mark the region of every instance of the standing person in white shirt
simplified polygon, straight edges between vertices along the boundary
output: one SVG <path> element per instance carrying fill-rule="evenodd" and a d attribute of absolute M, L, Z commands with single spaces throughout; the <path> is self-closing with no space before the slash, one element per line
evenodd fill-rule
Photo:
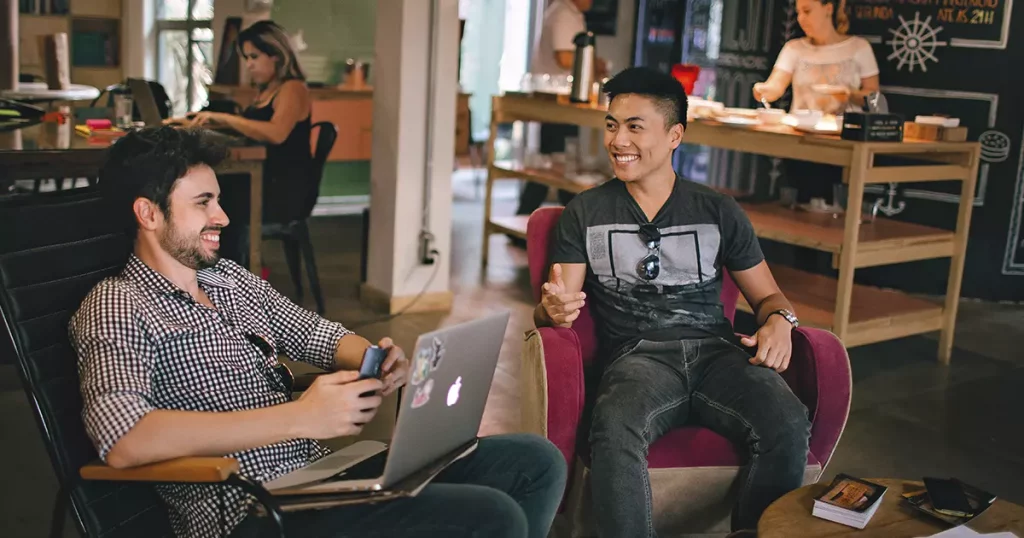
<path fill-rule="evenodd" d="M 758 100 L 777 101 L 789 85 L 793 86 L 792 110 L 811 110 L 829 113 L 841 113 L 848 110 L 860 110 L 865 96 L 879 90 L 879 69 L 870 43 L 862 37 L 845 35 L 849 27 L 849 21 L 845 11 L 846 0 L 797 0 L 798 22 L 806 37 L 791 40 L 785 44 L 767 81 L 753 85 L 753 97 Z"/>
<path fill-rule="evenodd" d="M 833 114 L 862 110 L 865 96 L 879 90 L 879 69 L 870 43 L 862 37 L 847 35 L 849 22 L 845 9 L 847 0 L 796 0 L 797 20 L 806 37 L 793 39 L 785 44 L 767 81 L 753 85 L 753 97 L 758 100 L 777 101 L 791 84 L 793 89 L 790 111 L 809 110 Z M 782 185 L 796 188 L 799 203 L 804 203 L 818 197 L 834 202 L 833 185 L 842 182 L 842 170 L 835 166 L 785 159 L 783 163 Z M 806 269 L 830 269 L 830 263 L 813 251 L 799 248 L 794 254 L 799 265 Z"/>
<path fill-rule="evenodd" d="M 584 13 L 591 8 L 594 0 L 551 0 L 544 12 L 540 35 L 533 52 L 530 71 L 535 80 L 544 75 L 557 76 L 571 75 L 575 53 L 574 37 L 578 34 L 587 31 Z M 544 154 L 556 153 L 564 151 L 566 138 L 579 135 L 578 126 L 543 123 L 540 129 L 540 152 Z M 540 183 L 528 182 L 521 193 L 517 215 L 529 215 L 542 204 L 548 193 L 548 187 Z M 595 58 L 595 77 L 603 77 L 607 75 L 607 64 L 602 58 Z M 574 196 L 571 192 L 559 190 L 559 200 L 564 206 Z"/>

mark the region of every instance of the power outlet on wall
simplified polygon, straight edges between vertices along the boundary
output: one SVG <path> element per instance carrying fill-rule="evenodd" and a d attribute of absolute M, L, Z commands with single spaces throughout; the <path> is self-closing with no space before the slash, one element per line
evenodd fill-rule
<path fill-rule="evenodd" d="M 434 238 L 433 234 L 427 231 L 422 231 L 420 235 L 420 259 L 422 264 L 429 265 L 436 263 L 439 252 L 433 247 L 435 238 Z"/>

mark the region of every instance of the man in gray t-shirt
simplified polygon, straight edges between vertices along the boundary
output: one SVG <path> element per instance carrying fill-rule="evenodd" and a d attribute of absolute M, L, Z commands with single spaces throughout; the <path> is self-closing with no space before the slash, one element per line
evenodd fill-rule
<path fill-rule="evenodd" d="M 731 324 L 725 317 L 720 297 L 722 284 L 721 270 L 746 271 L 764 260 L 758 241 L 746 215 L 732 198 L 695 183 L 677 177 L 672 181 L 669 197 L 653 219 L 649 221 L 623 181 L 617 179 L 585 192 L 568 204 L 557 226 L 552 255 L 553 262 L 561 264 L 587 264 L 584 284 L 594 316 L 599 325 L 603 358 L 612 358 L 641 340 L 664 341 L 717 336 L 736 342 Z M 636 266 L 651 254 L 659 258 L 659 273 L 649 281 Z M 651 248 L 652 239 L 661 243 Z"/>
<path fill-rule="evenodd" d="M 603 371 L 590 430 L 594 511 L 600 537 L 652 536 L 650 489 L 644 457 L 649 445 L 669 430 L 689 422 L 706 426 L 748 448 L 748 476 L 742 480 L 732 524 L 735 531 L 753 530 L 763 510 L 779 496 L 801 485 L 806 461 L 810 426 L 806 409 L 778 374 L 788 367 L 792 347 L 791 331 L 799 322 L 767 267 L 749 220 L 734 199 L 676 176 L 671 156 L 683 139 L 686 123 L 686 95 L 678 80 L 648 68 L 630 68 L 619 74 L 604 86 L 610 97 L 604 140 L 617 178 L 571 200 L 558 222 L 552 250 L 552 270 L 534 317 L 537 326 L 571 327 L 585 301 L 590 301 L 600 339 Z M 723 271 L 728 270 L 749 303 L 754 306 L 759 329 L 752 337 L 735 338 L 720 299 Z M 741 346 L 757 349 L 753 356 Z"/>

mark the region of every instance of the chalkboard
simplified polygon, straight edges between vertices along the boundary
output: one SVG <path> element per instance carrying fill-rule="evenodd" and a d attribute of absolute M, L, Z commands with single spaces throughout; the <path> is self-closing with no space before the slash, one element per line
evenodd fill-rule
<path fill-rule="evenodd" d="M 591 31 L 596 35 L 614 36 L 616 34 L 618 7 L 618 0 L 594 0 L 592 6 L 585 14 L 587 29 Z"/>
<path fill-rule="evenodd" d="M 924 64 L 933 59 L 936 49 L 944 47 L 991 48 L 1005 48 L 1009 32 L 1009 20 L 1005 14 L 1012 5 L 1012 0 L 848 0 L 847 7 L 851 25 L 851 33 L 873 38 L 887 46 L 898 61 L 908 66 Z"/>

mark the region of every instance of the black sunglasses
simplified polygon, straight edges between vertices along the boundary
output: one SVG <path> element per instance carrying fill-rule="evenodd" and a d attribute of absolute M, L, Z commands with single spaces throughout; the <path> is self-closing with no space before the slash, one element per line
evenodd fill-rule
<path fill-rule="evenodd" d="M 290 395 L 294 384 L 294 378 L 290 370 L 283 364 L 278 364 L 272 367 L 268 363 L 275 358 L 274 348 L 261 336 L 253 334 L 245 334 L 246 339 L 255 347 L 260 351 L 264 358 L 259 364 L 261 371 L 275 391 L 281 392 Z"/>
<path fill-rule="evenodd" d="M 659 229 L 652 224 L 643 224 L 638 231 L 648 250 L 648 254 L 637 263 L 636 268 L 637 275 L 642 279 L 649 281 L 656 279 L 659 275 L 661 266 L 660 259 L 661 233 Z"/>

